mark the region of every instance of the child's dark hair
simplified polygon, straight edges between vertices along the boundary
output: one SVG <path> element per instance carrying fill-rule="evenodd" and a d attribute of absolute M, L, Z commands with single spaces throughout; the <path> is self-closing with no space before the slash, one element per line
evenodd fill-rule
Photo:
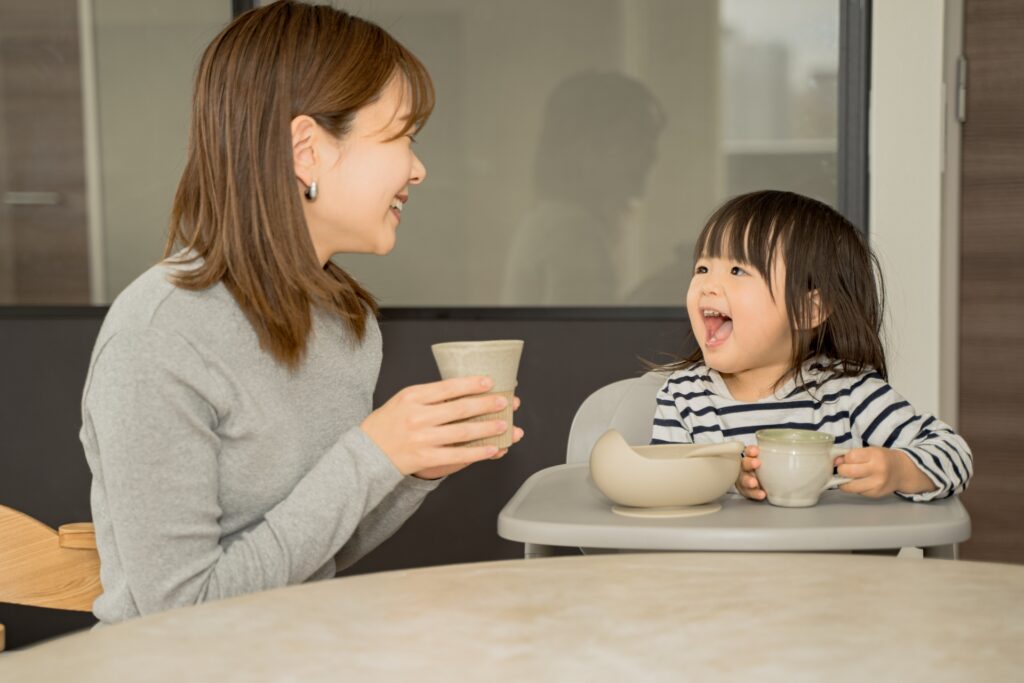
<path fill-rule="evenodd" d="M 789 372 L 780 381 L 796 376 L 799 381 L 803 364 L 819 355 L 827 359 L 825 370 L 837 376 L 854 375 L 873 369 L 887 379 L 885 355 L 880 338 L 884 300 L 884 288 L 877 260 L 860 231 L 838 212 L 822 202 L 792 192 L 765 190 L 742 195 L 729 200 L 710 217 L 695 245 L 694 259 L 726 257 L 754 268 L 767 281 L 771 295 L 771 269 L 777 255 L 781 256 L 785 269 L 785 304 L 792 332 L 793 352 Z M 682 368 L 704 359 L 699 345 L 695 352 L 673 368 Z M 813 328 L 815 312 L 814 292 L 825 320 Z"/>

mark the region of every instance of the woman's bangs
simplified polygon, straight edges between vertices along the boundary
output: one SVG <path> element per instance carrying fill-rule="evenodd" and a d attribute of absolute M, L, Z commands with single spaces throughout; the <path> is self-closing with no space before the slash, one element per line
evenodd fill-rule
<path fill-rule="evenodd" d="M 397 67 L 404 79 L 405 85 L 402 106 L 406 96 L 411 98 L 409 110 L 402 129 L 398 137 L 421 130 L 429 118 L 435 105 L 435 93 L 432 81 L 425 67 L 414 55 L 403 48 L 400 52 L 397 61 Z"/>

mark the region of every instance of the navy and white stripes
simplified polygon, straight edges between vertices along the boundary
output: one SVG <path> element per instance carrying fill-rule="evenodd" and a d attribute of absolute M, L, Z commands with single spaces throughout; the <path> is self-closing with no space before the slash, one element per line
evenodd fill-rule
<path fill-rule="evenodd" d="M 920 494 L 896 494 L 913 501 L 927 501 L 963 492 L 973 473 L 972 454 L 965 441 L 946 424 L 927 414 L 919 414 L 876 372 L 835 378 L 816 363 L 806 364 L 800 387 L 792 379 L 772 396 L 750 403 L 733 400 L 720 374 L 700 363 L 673 373 L 659 391 L 651 443 L 703 443 L 739 440 L 749 445 L 756 443 L 755 432 L 764 428 L 786 427 L 818 430 L 833 434 L 837 445 L 850 447 L 877 446 L 902 450 L 936 486 L 936 490 Z"/>

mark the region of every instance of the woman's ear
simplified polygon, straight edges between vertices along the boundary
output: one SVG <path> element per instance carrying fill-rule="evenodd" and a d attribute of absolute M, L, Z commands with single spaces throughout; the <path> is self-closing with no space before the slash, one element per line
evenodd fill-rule
<path fill-rule="evenodd" d="M 808 297 L 809 329 L 816 329 L 828 319 L 829 312 L 823 309 L 821 302 L 820 291 L 816 289 L 808 293 Z"/>
<path fill-rule="evenodd" d="M 291 132 L 294 168 L 295 175 L 307 187 L 316 179 L 316 169 L 319 161 L 315 144 L 319 129 L 314 119 L 307 115 L 299 115 L 291 121 Z"/>

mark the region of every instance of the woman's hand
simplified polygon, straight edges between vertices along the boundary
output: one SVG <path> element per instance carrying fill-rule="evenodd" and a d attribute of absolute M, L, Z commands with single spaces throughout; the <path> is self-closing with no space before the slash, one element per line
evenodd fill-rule
<path fill-rule="evenodd" d="M 413 476 L 424 479 L 437 479 L 454 473 L 468 466 L 470 462 L 430 468 L 413 473 Z M 516 443 L 521 440 L 524 435 L 524 431 L 518 427 L 514 427 L 512 441 Z M 508 452 L 508 448 L 502 448 L 494 455 L 489 459 L 500 459 Z M 521 403 L 519 397 L 513 397 L 513 411 L 518 410 Z"/>
<path fill-rule="evenodd" d="M 839 475 L 855 480 L 841 486 L 841 490 L 874 498 L 880 497 L 899 491 L 905 493 L 918 493 L 934 490 L 935 484 L 915 466 L 909 457 L 902 451 L 878 447 L 866 447 L 852 450 L 834 460 Z"/>
<path fill-rule="evenodd" d="M 747 446 L 744 451 L 744 455 L 741 459 L 741 471 L 736 481 L 735 486 L 738 492 L 750 499 L 759 501 L 766 499 L 766 493 L 761 487 L 755 471 L 760 467 L 759 450 L 758 446 Z"/>
<path fill-rule="evenodd" d="M 508 450 L 492 446 L 463 446 L 453 445 L 477 439 L 501 435 L 508 427 L 504 420 L 493 420 L 452 424 L 461 420 L 502 410 L 507 404 L 507 399 L 499 395 L 478 395 L 490 390 L 494 383 L 487 377 L 473 376 L 407 387 L 399 392 L 364 420 L 361 427 L 391 460 L 400 473 L 427 479 L 445 476 L 480 460 L 501 458 Z M 513 435 L 513 442 L 519 441 L 524 434 L 518 427 Z"/>

